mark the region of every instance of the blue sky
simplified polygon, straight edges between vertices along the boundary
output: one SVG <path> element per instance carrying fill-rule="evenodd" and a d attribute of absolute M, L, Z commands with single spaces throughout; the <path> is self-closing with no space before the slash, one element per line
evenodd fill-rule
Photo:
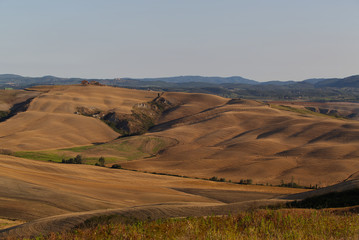
<path fill-rule="evenodd" d="M 343 77 L 359 73 L 359 1 L 355 0 L 216 0 L 105 0 L 63 0 L 59 1 L 39 0 L 0 0 L 0 73 L 11 73 L 29 76 L 53 75 L 63 77 L 113 78 L 118 77 L 153 77 L 187 75 L 220 76 L 232 76 L 236 75 L 260 81 L 277 80 L 301 80 L 314 77 Z"/>

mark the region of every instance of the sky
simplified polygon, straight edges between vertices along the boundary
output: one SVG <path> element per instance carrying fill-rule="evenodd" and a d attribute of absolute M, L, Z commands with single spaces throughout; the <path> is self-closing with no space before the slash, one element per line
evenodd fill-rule
<path fill-rule="evenodd" d="M 39 0 L 0 0 L 0 74 L 16 74 L 33 77 L 37 76 L 52 75 L 60 77 L 106 78 L 130 77 L 137 78 L 189 75 L 216 76 L 240 76 L 259 81 L 277 80 L 281 81 L 328 77 L 343 77 L 359 74 L 359 0 L 187 0 L 63 0 L 59 1 Z"/>

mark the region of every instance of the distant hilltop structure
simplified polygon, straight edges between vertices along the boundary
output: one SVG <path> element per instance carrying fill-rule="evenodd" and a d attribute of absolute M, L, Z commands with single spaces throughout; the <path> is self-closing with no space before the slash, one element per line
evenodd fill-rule
<path fill-rule="evenodd" d="M 100 86 L 104 86 L 104 84 L 102 84 L 96 81 L 90 81 L 90 82 L 86 80 L 82 80 L 84 81 L 81 81 L 81 85 L 85 86 L 90 85 Z"/>

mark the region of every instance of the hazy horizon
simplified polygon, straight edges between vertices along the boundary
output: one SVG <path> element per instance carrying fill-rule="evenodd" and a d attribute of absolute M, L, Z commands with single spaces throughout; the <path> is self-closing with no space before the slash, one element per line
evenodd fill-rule
<path fill-rule="evenodd" d="M 0 5 L 0 29 L 2 36 L 0 47 L 0 73 L 35 77 L 49 75 L 61 77 L 96 78 L 150 78 L 193 75 L 198 76 L 217 76 L 224 77 L 237 76 L 258 81 L 299 81 L 311 78 L 341 78 L 358 74 L 359 54 L 359 39 L 357 10 L 359 6 L 359 2 L 354 0 L 338 1 L 333 0 L 303 1 L 290 2 L 282 0 L 264 1 L 243 1 L 227 0 L 219 2 L 215 1 L 167 1 L 163 0 L 149 1 L 110 1 L 87 0 L 52 2 L 42 0 L 26 1 L 1 0 Z"/>
<path fill-rule="evenodd" d="M 105 79 L 118 79 L 116 78 L 125 79 L 158 79 L 162 78 L 183 77 L 200 77 L 217 78 L 215 77 L 222 78 L 241 77 L 245 79 L 252 80 L 259 82 L 263 82 L 280 81 L 284 82 L 287 81 L 291 81 L 298 82 L 311 79 L 326 79 L 335 78 L 342 79 L 348 77 L 354 76 L 355 75 L 359 75 L 359 74 L 349 75 L 351 76 L 329 77 L 321 77 L 309 78 L 297 80 L 287 79 L 289 80 L 274 80 L 276 79 L 271 80 L 261 81 L 257 79 L 253 79 L 247 78 L 244 76 L 237 75 L 235 76 L 217 76 L 191 75 L 178 75 L 168 76 L 148 77 L 138 77 L 124 76 L 120 77 L 118 76 L 103 78 L 88 77 L 74 76 L 66 76 L 68 77 L 54 75 L 50 74 L 46 75 L 39 76 L 41 75 L 24 75 L 13 73 L 0 73 L 0 75 L 18 75 L 22 77 L 37 78 L 48 77 L 48 76 L 60 78 L 66 78 L 71 79 L 69 78 L 90 79 L 100 79 L 98 80 Z"/>

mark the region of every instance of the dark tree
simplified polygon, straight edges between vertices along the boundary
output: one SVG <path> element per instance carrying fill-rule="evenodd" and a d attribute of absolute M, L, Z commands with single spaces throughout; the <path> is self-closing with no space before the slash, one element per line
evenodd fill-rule
<path fill-rule="evenodd" d="M 100 166 L 104 167 L 105 165 L 105 158 L 104 157 L 100 157 L 98 161 L 100 165 Z"/>

